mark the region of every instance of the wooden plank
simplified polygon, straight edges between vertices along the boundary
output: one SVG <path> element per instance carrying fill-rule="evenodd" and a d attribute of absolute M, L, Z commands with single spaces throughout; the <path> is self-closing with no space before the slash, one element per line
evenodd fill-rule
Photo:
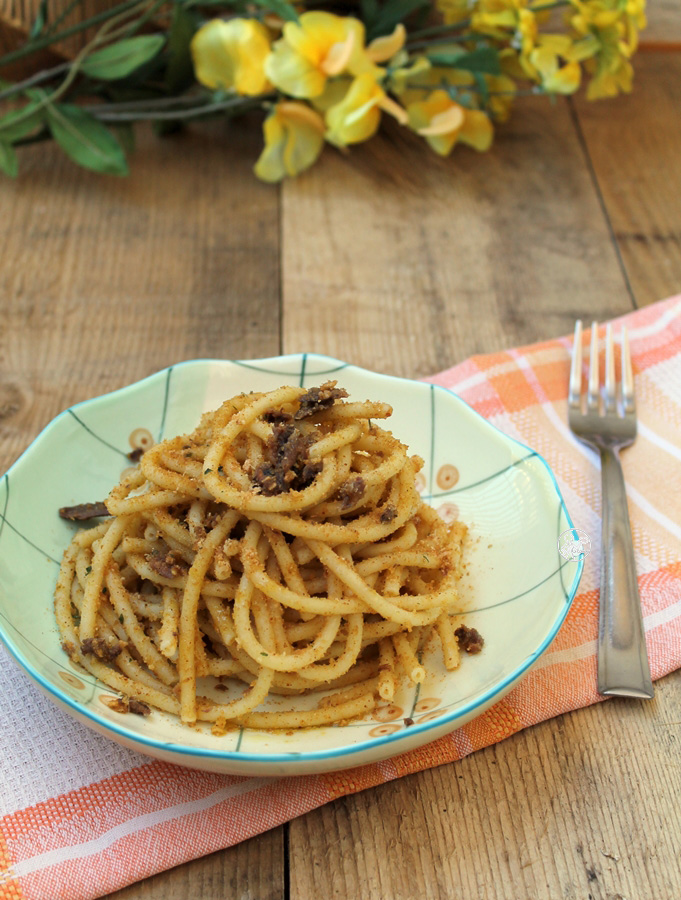
<path fill-rule="evenodd" d="M 657 43 L 668 44 L 681 42 L 681 0 L 649 0 L 647 10 L 648 26 L 641 35 L 641 40 L 646 43 Z"/>
<path fill-rule="evenodd" d="M 84 172 L 62 157 L 55 146 L 32 147 L 21 155 L 22 173 L 18 182 L 0 181 L 0 240 L 4 249 L 0 285 L 0 466 L 7 467 L 56 413 L 72 403 L 125 385 L 179 360 L 202 357 L 258 357 L 279 352 L 279 276 L 278 191 L 257 182 L 249 171 L 260 145 L 256 127 L 226 133 L 222 123 L 163 141 L 143 132 L 128 180 L 102 177 Z M 220 854 L 215 854 L 129 888 L 116 896 L 149 900 L 195 897 L 211 900 L 228 896 L 259 899 L 283 897 L 283 827 Z"/>
<path fill-rule="evenodd" d="M 421 140 L 396 126 L 344 158 L 330 148 L 311 173 L 284 186 L 282 268 L 285 351 L 314 351 L 327 353 L 376 370 L 416 377 L 448 367 L 472 353 L 499 349 L 572 331 L 575 317 L 596 315 L 602 319 L 628 310 L 631 304 L 567 105 L 537 97 L 518 101 L 516 118 L 500 129 L 496 148 L 484 156 L 464 147 L 447 161 L 436 157 Z"/>
<path fill-rule="evenodd" d="M 681 53 L 644 53 L 635 59 L 636 76 L 632 95 L 614 100 L 588 104 L 580 97 L 575 103 L 588 152 L 637 304 L 647 304 L 681 291 L 681 166 L 678 161 L 681 138 Z"/>
<path fill-rule="evenodd" d="M 631 301 L 584 151 L 566 105 L 518 104 L 518 114 L 487 158 L 463 153 L 448 162 L 436 161 L 398 131 L 354 152 L 348 162 L 331 153 L 307 177 L 284 187 L 283 280 L 285 349 L 327 352 L 377 369 L 414 376 L 438 370 L 470 354 L 571 331 L 576 315 L 605 317 L 630 310 Z M 654 705 L 623 702 L 586 710 L 549 722 L 457 763 L 341 800 L 293 822 L 290 827 L 291 900 L 315 896 L 417 898 L 485 897 L 494 900 L 592 897 L 676 896 L 678 768 L 667 749 L 652 750 L 679 718 L 678 674 L 664 682 Z M 662 835 L 659 825 L 667 815 L 672 835 Z"/>
<path fill-rule="evenodd" d="M 4 262 L 0 275 L 0 308 L 3 324 L 0 334 L 0 464 L 7 466 L 51 418 L 67 405 L 121 386 L 181 360 L 202 357 L 254 357 L 275 354 L 279 351 L 278 191 L 256 181 L 250 170 L 261 140 L 255 128 L 235 129 L 229 135 L 223 123 L 161 141 L 142 131 L 128 179 L 99 176 L 77 168 L 52 145 L 29 147 L 22 154 L 19 181 L 0 181 L 0 235 Z"/>
<path fill-rule="evenodd" d="M 107 900 L 225 900 L 232 897 L 241 900 L 284 900 L 284 828 L 278 828 L 231 848 L 188 863 L 157 875 L 107 896 Z"/>
<path fill-rule="evenodd" d="M 447 900 L 483 897 L 487 900 L 544 900 L 548 897 L 573 900 L 653 897 L 668 900 L 680 896 L 681 815 L 678 803 L 681 780 L 676 748 L 681 712 L 681 672 L 658 682 L 656 702 L 614 701 L 554 719 L 456 763 L 422 773 L 335 802 L 290 823 L 291 900 L 306 900 L 311 897 L 361 897 L 365 900 L 418 900 Z"/>

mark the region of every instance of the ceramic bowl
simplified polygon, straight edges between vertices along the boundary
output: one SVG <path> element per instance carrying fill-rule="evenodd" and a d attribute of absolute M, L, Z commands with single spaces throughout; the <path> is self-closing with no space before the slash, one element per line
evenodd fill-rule
<path fill-rule="evenodd" d="M 450 391 L 428 384 L 381 375 L 320 355 L 301 354 L 246 362 L 203 360 L 181 363 L 123 389 L 73 406 L 50 423 L 0 481 L 0 634 L 15 660 L 47 695 L 84 724 L 130 748 L 170 762 L 225 773 L 271 775 L 319 772 L 361 765 L 413 749 L 459 727 L 481 713 L 510 690 L 549 646 L 565 617 L 581 576 L 582 562 L 564 560 L 559 553 L 559 535 L 573 527 L 550 467 L 538 454 L 498 431 Z M 208 726 L 186 727 L 173 717 L 154 710 L 147 718 L 116 713 L 106 705 L 112 692 L 87 673 L 74 668 L 62 650 L 53 614 L 53 594 L 59 561 L 75 527 L 57 517 L 58 507 L 104 498 L 129 463 L 130 450 L 194 428 L 202 411 L 215 408 L 226 398 L 244 390 L 268 390 L 286 383 L 310 386 L 334 377 L 356 399 L 381 399 L 394 406 L 389 428 L 426 462 L 418 483 L 423 497 L 446 520 L 458 517 L 469 526 L 468 569 L 461 588 L 466 623 L 482 632 L 486 645 L 478 656 L 463 655 L 459 670 L 446 673 L 434 650 L 427 680 L 416 688 L 403 686 L 392 704 L 386 704 L 362 721 L 289 733 L 236 730 L 217 738 Z M 313 705 L 318 698 L 294 698 L 294 702 Z"/>

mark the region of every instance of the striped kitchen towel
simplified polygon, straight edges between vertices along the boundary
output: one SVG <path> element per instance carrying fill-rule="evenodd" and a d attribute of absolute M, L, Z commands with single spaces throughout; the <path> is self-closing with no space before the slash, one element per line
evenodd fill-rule
<path fill-rule="evenodd" d="M 428 380 L 452 389 L 499 428 L 540 452 L 553 468 L 574 522 L 594 538 L 593 552 L 587 559 L 581 585 L 564 626 L 536 667 L 511 693 L 476 720 L 431 744 L 383 763 L 330 774 L 292 778 L 243 778 L 192 771 L 142 757 L 84 728 L 45 699 L 0 648 L 0 899 L 10 900 L 88 900 L 196 857 L 235 844 L 341 796 L 456 759 L 550 717 L 596 702 L 596 651 L 600 509 L 600 477 L 597 456 L 573 439 L 566 426 L 566 397 L 571 339 L 566 338 L 473 358 Z M 653 679 L 681 667 L 681 295 L 625 316 L 630 333 L 639 413 L 639 437 L 624 459 L 646 632 Z"/>

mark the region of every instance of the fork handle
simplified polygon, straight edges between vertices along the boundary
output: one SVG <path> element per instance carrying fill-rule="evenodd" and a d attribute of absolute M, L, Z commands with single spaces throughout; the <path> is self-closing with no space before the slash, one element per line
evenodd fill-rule
<path fill-rule="evenodd" d="M 601 585 L 599 615 L 598 656 L 598 692 L 602 694 L 650 699 L 654 694 L 647 655 L 624 478 L 617 449 L 603 447 L 601 454 L 603 512 L 602 516 Z"/>

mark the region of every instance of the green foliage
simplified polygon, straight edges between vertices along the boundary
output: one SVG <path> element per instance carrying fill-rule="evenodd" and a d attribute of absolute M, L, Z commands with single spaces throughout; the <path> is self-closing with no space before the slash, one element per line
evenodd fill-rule
<path fill-rule="evenodd" d="M 136 144 L 135 139 L 135 133 L 131 123 L 120 123 L 113 126 L 112 130 L 118 142 L 126 155 L 133 152 Z"/>
<path fill-rule="evenodd" d="M 165 76 L 165 84 L 170 94 L 180 93 L 191 85 L 194 79 L 193 65 L 190 50 L 190 43 L 199 26 L 199 17 L 195 12 L 177 3 L 174 8 L 168 38 L 168 61 Z"/>
<path fill-rule="evenodd" d="M 501 74 L 498 51 L 491 47 L 480 47 L 468 52 L 461 48 L 456 48 L 442 52 L 430 52 L 427 57 L 433 66 L 449 67 L 472 72 L 494 75 Z"/>
<path fill-rule="evenodd" d="M 291 21 L 298 22 L 299 18 L 295 8 L 285 0 L 254 0 L 255 5 L 271 12 L 277 15 L 285 21 Z"/>
<path fill-rule="evenodd" d="M 361 0 L 349 4 L 326 0 L 119 0 L 84 19 L 73 15 L 83 0 L 62 0 L 58 12 L 51 0 L 34 0 L 35 19 L 24 44 L 0 56 L 0 75 L 19 59 L 34 62 L 27 77 L 15 82 L 0 81 L 0 173 L 17 175 L 16 147 L 52 137 L 73 161 L 98 173 L 127 174 L 126 152 L 134 147 L 133 122 L 148 121 L 159 136 L 210 117 L 240 115 L 259 108 L 278 129 L 265 129 L 265 154 L 286 153 L 287 159 L 298 159 L 299 149 L 331 139 L 330 114 L 354 123 L 351 144 L 374 134 L 365 117 L 391 115 L 424 136 L 437 153 L 448 153 L 459 140 L 481 151 L 490 147 L 493 121 L 505 121 L 516 98 L 530 94 L 560 95 L 574 93 L 585 74 L 589 79 L 586 98 L 608 97 L 631 90 L 631 59 L 644 18 L 642 3 L 613 2 L 613 24 L 602 26 L 602 0 L 579 2 L 579 24 L 575 24 L 574 0 L 496 0 L 491 4 L 475 0 Z M 315 11 L 362 19 L 366 38 L 347 22 L 332 24 L 338 42 L 328 47 L 328 26 L 314 14 L 305 25 L 313 55 L 312 66 L 288 27 L 283 34 L 271 19 L 276 16 L 288 25 Z M 213 39 L 195 47 L 196 72 L 191 41 L 208 20 L 245 18 L 268 24 L 269 28 L 212 28 Z M 76 37 L 74 57 L 40 70 L 40 51 Z M 372 40 L 392 34 L 403 24 L 406 34 L 370 47 Z M 539 12 L 565 6 L 567 15 L 545 18 Z M 450 112 L 453 103 L 463 110 L 466 127 L 457 130 L 461 112 Z"/>
<path fill-rule="evenodd" d="M 40 35 L 44 28 L 47 20 L 48 6 L 48 0 L 41 0 L 36 17 L 29 32 L 29 39 L 35 39 Z"/>
<path fill-rule="evenodd" d="M 15 178 L 18 172 L 18 162 L 15 149 L 10 144 L 0 141 L 0 172 Z"/>
<path fill-rule="evenodd" d="M 45 120 L 45 113 L 40 107 L 39 100 L 33 100 L 20 109 L 12 110 L 0 118 L 0 140 L 11 144 L 33 133 Z"/>
<path fill-rule="evenodd" d="M 376 0 L 363 0 L 362 13 L 367 29 L 367 36 L 369 40 L 383 35 L 390 34 L 398 24 L 404 21 L 410 15 L 416 11 L 430 6 L 429 0 L 388 0 L 379 6 Z"/>
<path fill-rule="evenodd" d="M 73 161 L 86 168 L 104 174 L 124 175 L 129 173 L 123 149 L 112 133 L 101 123 L 82 108 L 69 104 L 58 104 L 48 107 L 48 123 L 53 137 L 64 151 Z"/>
<path fill-rule="evenodd" d="M 113 81 L 123 79 L 142 67 L 156 56 L 167 41 L 164 35 L 155 34 L 138 36 L 125 39 L 90 54 L 81 65 L 81 71 L 93 79 L 100 79 L 106 81 Z"/>

